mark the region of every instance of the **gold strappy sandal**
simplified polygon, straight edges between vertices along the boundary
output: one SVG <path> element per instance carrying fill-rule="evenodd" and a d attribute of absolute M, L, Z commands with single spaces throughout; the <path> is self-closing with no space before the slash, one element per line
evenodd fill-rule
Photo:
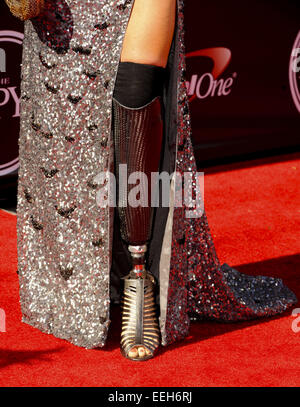
<path fill-rule="evenodd" d="M 120 345 L 122 355 L 129 359 L 136 361 L 143 361 L 152 358 L 156 349 L 159 345 L 160 341 L 160 333 L 156 314 L 156 310 L 154 297 L 155 279 L 148 271 L 146 271 L 143 265 L 138 265 L 133 268 L 128 275 L 123 278 L 124 282 L 124 289 L 122 303 L 122 322 L 121 341 Z M 145 355 L 133 357 L 128 355 L 131 350 L 140 346 L 145 347 Z"/>

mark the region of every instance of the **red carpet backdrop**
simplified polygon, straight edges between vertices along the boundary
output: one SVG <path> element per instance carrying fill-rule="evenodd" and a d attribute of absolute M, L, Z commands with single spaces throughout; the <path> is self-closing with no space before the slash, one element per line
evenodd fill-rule
<path fill-rule="evenodd" d="M 137 363 L 123 358 L 119 351 L 120 321 L 118 309 L 112 310 L 112 322 L 106 347 L 99 349 L 87 350 L 58 339 L 20 322 L 21 316 L 19 305 L 16 242 L 16 216 L 0 210 L 0 275 L 1 281 L 0 306 L 6 313 L 6 332 L 0 332 L 0 386 L 206 386 L 300 386 L 300 356 L 299 352 L 300 324 L 290 310 L 280 316 L 248 322 L 226 324 L 210 322 L 192 323 L 189 337 L 175 345 L 161 347 L 156 357 L 144 363 Z M 218 168 L 220 172 L 207 174 L 205 180 L 206 209 L 219 257 L 244 273 L 255 275 L 267 275 L 279 277 L 300 297 L 300 281 L 299 277 L 300 259 L 299 225 L 300 217 L 298 194 L 300 165 L 300 158 L 294 155 L 280 157 L 281 163 L 274 159 L 260 160 Z"/>

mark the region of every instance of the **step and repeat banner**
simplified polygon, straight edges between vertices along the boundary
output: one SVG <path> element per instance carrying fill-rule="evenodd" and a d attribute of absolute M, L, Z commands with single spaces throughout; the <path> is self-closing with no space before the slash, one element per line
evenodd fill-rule
<path fill-rule="evenodd" d="M 187 75 L 193 130 L 193 138 L 197 158 L 200 163 L 209 159 L 241 155 L 253 152 L 289 148 L 299 146 L 300 132 L 300 1 L 296 0 L 206 1 L 192 1 L 186 0 L 187 25 L 186 29 Z"/>
<path fill-rule="evenodd" d="M 19 165 L 18 154 L 19 118 L 20 76 L 20 68 L 22 53 L 23 31 L 23 24 L 11 15 L 8 8 L 3 0 L 0 0 L 0 197 L 5 196 L 8 192 L 12 192 L 16 189 L 17 173 Z"/>
<path fill-rule="evenodd" d="M 300 136 L 300 0 L 270 0 L 256 1 L 218 0 L 214 1 L 186 0 L 185 10 L 186 52 L 187 69 L 186 76 L 192 123 L 192 134 L 196 157 L 200 166 L 211 160 L 215 160 L 243 155 L 249 153 L 287 148 L 298 149 Z M 0 188 L 2 192 L 16 187 L 18 165 L 19 104 L 20 86 L 20 68 L 22 52 L 23 24 L 11 15 L 4 1 L 0 0 Z"/>

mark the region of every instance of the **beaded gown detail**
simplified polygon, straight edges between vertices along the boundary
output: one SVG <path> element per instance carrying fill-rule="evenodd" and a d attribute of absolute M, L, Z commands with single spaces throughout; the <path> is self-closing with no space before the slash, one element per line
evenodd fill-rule
<path fill-rule="evenodd" d="M 93 348 L 105 345 L 110 321 L 110 304 L 119 299 L 114 284 L 117 275 L 114 249 L 118 239 L 114 208 L 99 206 L 99 190 L 110 196 L 110 182 L 99 175 L 113 172 L 112 97 L 123 40 L 134 0 L 48 0 L 44 14 L 25 23 L 21 93 L 21 126 L 19 142 L 20 167 L 19 172 L 17 216 L 18 248 L 18 263 L 22 320 L 42 331 L 67 340 L 78 346 Z M 191 319 L 213 319 L 223 321 L 237 321 L 281 313 L 298 300 L 280 279 L 265 277 L 251 277 L 240 273 L 226 264 L 221 265 L 215 251 L 205 213 L 198 217 L 185 217 L 187 205 L 177 206 L 174 201 L 177 185 L 175 177 L 171 177 L 170 206 L 157 208 L 153 228 L 153 237 L 149 249 L 149 268 L 159 283 L 159 320 L 162 345 L 167 345 L 188 335 Z M 164 115 L 164 141 L 161 171 L 196 174 L 197 169 L 191 139 L 190 115 L 185 81 L 184 0 L 177 0 L 176 26 L 167 66 L 169 78 L 165 85 L 163 97 Z M 197 187 L 195 177 L 192 187 L 194 197 Z"/>

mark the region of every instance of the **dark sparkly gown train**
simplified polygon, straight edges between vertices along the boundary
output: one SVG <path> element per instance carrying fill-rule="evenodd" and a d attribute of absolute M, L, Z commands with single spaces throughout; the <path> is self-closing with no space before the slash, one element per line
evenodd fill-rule
<path fill-rule="evenodd" d="M 113 172 L 112 97 L 123 40 L 134 0 L 48 0 L 45 13 L 37 18 L 26 22 L 23 52 L 21 98 L 21 126 L 19 142 L 20 169 L 19 173 L 17 219 L 18 245 L 18 263 L 22 320 L 42 331 L 86 348 L 93 348 L 105 345 L 111 320 L 110 304 L 119 300 L 119 276 L 129 270 L 120 270 L 120 258 L 126 263 L 127 253 L 120 240 L 115 208 L 99 206 L 98 193 L 103 190 L 110 197 L 110 180 L 101 178 L 101 174 Z M 279 279 L 267 277 L 253 277 L 242 274 L 225 264 L 221 265 L 215 251 L 205 213 L 195 218 L 185 217 L 187 206 L 177 206 L 175 200 L 177 184 L 174 175 L 171 180 L 169 196 L 170 206 L 157 208 L 153 228 L 153 238 L 149 247 L 149 269 L 158 278 L 159 321 L 162 345 L 167 345 L 188 335 L 191 319 L 213 319 L 221 321 L 235 321 L 273 315 L 284 311 L 296 302 L 296 297 Z M 164 133 L 163 157 L 160 170 L 171 174 L 189 172 L 196 176 L 197 169 L 191 139 L 191 123 L 185 79 L 184 0 L 177 0 L 176 26 L 167 65 L 168 77 L 163 91 Z M 197 188 L 195 176 L 192 186 L 193 197 Z"/>

